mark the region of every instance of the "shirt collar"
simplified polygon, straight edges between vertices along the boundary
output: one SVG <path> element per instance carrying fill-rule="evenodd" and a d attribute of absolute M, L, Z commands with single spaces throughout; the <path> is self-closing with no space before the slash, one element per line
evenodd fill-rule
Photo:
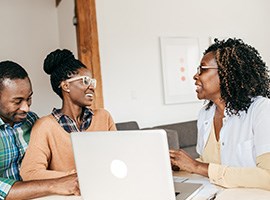
<path fill-rule="evenodd" d="M 25 118 L 23 121 L 16 123 L 14 123 L 13 128 L 16 128 L 21 126 L 26 120 Z M 2 126 L 6 125 L 11 126 L 7 123 L 5 123 L 2 119 L 1 117 L 0 120 L 0 126 Z M 28 114 L 27 113 L 27 115 L 28 115 Z"/>
<path fill-rule="evenodd" d="M 61 110 L 62 109 L 59 109 L 53 108 L 52 114 L 58 122 L 63 116 L 67 116 L 63 114 Z M 83 120 L 89 117 L 90 116 L 94 115 L 93 111 L 91 109 L 84 107 L 83 110 Z"/>
<path fill-rule="evenodd" d="M 2 119 L 1 117 L 0 119 L 0 126 L 4 125 L 5 123 Z"/>

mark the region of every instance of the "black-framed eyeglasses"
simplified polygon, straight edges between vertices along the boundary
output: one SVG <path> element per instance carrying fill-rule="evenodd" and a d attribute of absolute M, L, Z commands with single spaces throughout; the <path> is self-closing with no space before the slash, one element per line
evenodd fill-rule
<path fill-rule="evenodd" d="M 201 66 L 201 65 L 197 67 L 197 74 L 200 75 L 203 73 L 204 69 L 218 69 L 218 67 L 216 66 Z"/>

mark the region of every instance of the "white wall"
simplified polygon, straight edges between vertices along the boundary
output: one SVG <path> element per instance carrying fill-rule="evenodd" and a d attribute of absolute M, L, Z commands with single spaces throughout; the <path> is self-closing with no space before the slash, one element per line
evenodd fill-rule
<path fill-rule="evenodd" d="M 164 105 L 162 71 L 159 40 L 160 36 L 196 37 L 200 38 L 200 47 L 202 52 L 206 47 L 210 36 L 223 37 L 240 37 L 258 49 L 267 63 L 270 64 L 270 39 L 269 14 L 270 1 L 266 0 L 203 0 L 105 0 L 96 0 L 101 62 L 105 105 L 106 109 L 110 111 L 116 122 L 131 120 L 137 120 L 140 126 L 144 127 L 195 119 L 201 103 Z M 62 0 L 58 8 L 55 7 L 55 0 L 1 0 L 0 5 L 0 60 L 10 59 L 16 61 L 25 67 L 28 71 L 33 84 L 34 93 L 32 110 L 36 111 L 40 116 L 50 113 L 52 107 L 59 107 L 61 102 L 51 88 L 48 75 L 43 72 L 43 60 L 48 53 L 57 48 L 70 48 L 76 55 L 77 49 L 76 44 L 75 29 L 72 24 L 74 0 Z"/>
<path fill-rule="evenodd" d="M 58 14 L 58 18 L 59 36 L 60 48 L 63 49 L 65 48 L 71 50 L 74 54 L 76 58 L 78 53 L 77 51 L 76 32 L 76 28 L 73 24 L 73 17 L 75 16 L 74 1 L 75 0 L 62 0 L 60 4 L 58 5 L 57 10 Z"/>
<path fill-rule="evenodd" d="M 55 0 L 1 0 L 0 5 L 0 24 L 1 28 L 0 35 L 0 60 L 12 60 L 19 63 L 27 70 L 32 81 L 33 89 L 34 93 L 33 98 L 32 110 L 37 112 L 40 115 L 48 114 L 51 110 L 53 105 L 59 104 L 57 96 L 51 90 L 49 82 L 49 78 L 43 71 L 43 61 L 48 52 L 58 47 L 59 45 L 57 14 L 57 10 L 55 6 Z"/>
<path fill-rule="evenodd" d="M 200 41 L 201 52 L 207 47 L 210 36 L 223 37 L 239 37 L 257 48 L 267 63 L 270 63 L 270 51 L 269 47 L 270 41 L 269 11 L 270 5 L 270 1 L 266 0 L 260 0 L 256 1 L 248 0 L 206 0 L 202 1 L 198 0 L 113 0 L 96 0 L 97 14 L 103 83 L 105 106 L 112 114 L 116 122 L 136 119 L 141 127 L 196 119 L 201 103 L 197 103 L 166 105 L 164 103 L 162 77 L 162 71 L 159 38 L 161 36 L 198 37 Z"/>
<path fill-rule="evenodd" d="M 32 82 L 34 94 L 31 109 L 42 116 L 50 113 L 53 107 L 61 107 L 61 99 L 52 91 L 48 75 L 43 70 L 43 61 L 48 53 L 58 48 L 67 48 L 74 52 L 77 56 L 76 35 L 75 28 L 72 23 L 72 21 L 74 14 L 74 0 L 63 0 L 60 5 L 56 8 L 55 4 L 55 0 L 1 0 L 0 5 L 0 23 L 1 27 L 0 36 L 0 60 L 12 60 L 22 65 L 28 72 Z"/>

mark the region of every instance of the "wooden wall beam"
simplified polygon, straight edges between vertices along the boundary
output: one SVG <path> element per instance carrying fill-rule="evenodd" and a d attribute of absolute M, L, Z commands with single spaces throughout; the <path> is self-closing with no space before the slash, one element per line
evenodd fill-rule
<path fill-rule="evenodd" d="M 56 7 L 60 4 L 61 0 L 56 0 Z"/>
<path fill-rule="evenodd" d="M 95 108 L 103 108 L 104 106 L 103 100 L 102 81 L 101 71 L 100 64 L 99 47 L 98 40 L 98 33 L 97 26 L 96 13 L 95 0 L 75 0 L 75 8 L 77 23 L 76 30 L 77 34 L 77 38 L 78 54 L 79 60 L 83 62 L 91 71 L 94 78 L 97 79 L 97 87 L 95 91 L 95 99 L 94 103 L 92 107 Z"/>

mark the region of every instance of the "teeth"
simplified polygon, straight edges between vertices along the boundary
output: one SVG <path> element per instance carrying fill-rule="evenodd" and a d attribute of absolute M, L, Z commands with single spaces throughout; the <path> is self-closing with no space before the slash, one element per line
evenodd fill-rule
<path fill-rule="evenodd" d="M 86 94 L 86 96 L 93 97 L 93 94 Z"/>

